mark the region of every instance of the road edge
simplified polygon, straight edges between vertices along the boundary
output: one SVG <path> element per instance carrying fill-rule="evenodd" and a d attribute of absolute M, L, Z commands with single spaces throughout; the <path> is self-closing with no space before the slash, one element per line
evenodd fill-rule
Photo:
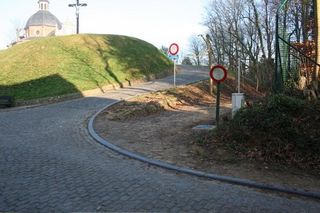
<path fill-rule="evenodd" d="M 96 141 L 102 145 L 113 151 L 130 158 L 158 167 L 176 172 L 213 180 L 219 181 L 236 185 L 265 190 L 276 192 L 280 192 L 288 194 L 296 195 L 311 198 L 320 199 L 320 192 L 310 191 L 302 189 L 288 187 L 284 186 L 261 183 L 245 179 L 219 175 L 212 173 L 208 173 L 193 169 L 185 167 L 180 167 L 176 165 L 157 160 L 151 158 L 145 157 L 137 153 L 131 152 L 127 150 L 115 145 L 111 143 L 99 136 L 94 129 L 94 122 L 97 116 L 101 113 L 106 109 L 120 102 L 121 101 L 116 101 L 111 103 L 101 109 L 92 116 L 89 120 L 87 128 L 91 137 Z"/>

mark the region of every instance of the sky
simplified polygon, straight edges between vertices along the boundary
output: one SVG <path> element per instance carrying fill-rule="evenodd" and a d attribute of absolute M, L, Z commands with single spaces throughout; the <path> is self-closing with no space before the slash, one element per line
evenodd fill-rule
<path fill-rule="evenodd" d="M 80 0 L 80 3 L 87 3 L 89 6 L 80 8 L 80 33 L 115 34 L 126 35 L 136 37 L 144 40 L 154 45 L 159 48 L 163 45 L 168 46 L 172 43 L 178 43 L 182 52 L 188 52 L 190 37 L 198 34 L 205 33 L 206 29 L 202 24 L 205 14 L 205 7 L 209 4 L 210 0 Z M 1 0 L 0 5 L 0 49 L 4 49 L 15 37 L 15 29 L 19 27 L 23 29 L 29 17 L 38 11 L 38 0 Z M 75 9 L 66 6 L 71 3 L 76 3 L 76 0 L 50 0 L 50 12 L 54 14 L 61 22 L 76 22 Z"/>

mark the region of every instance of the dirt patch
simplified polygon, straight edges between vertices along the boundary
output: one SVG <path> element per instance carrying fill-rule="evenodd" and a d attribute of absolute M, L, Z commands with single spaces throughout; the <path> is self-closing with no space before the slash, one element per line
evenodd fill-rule
<path fill-rule="evenodd" d="M 122 102 L 106 110 L 97 117 L 94 126 L 98 134 L 109 141 L 128 150 L 139 153 L 145 156 L 182 166 L 223 175 L 243 178 L 271 184 L 277 184 L 306 189 L 320 191 L 320 182 L 318 177 L 313 175 L 307 174 L 302 170 L 268 165 L 244 159 L 239 159 L 236 155 L 225 148 L 225 146 L 217 144 L 213 149 L 211 145 L 209 151 L 203 143 L 204 139 L 195 137 L 191 129 L 198 124 L 214 124 L 214 106 L 215 98 L 210 95 L 208 91 L 209 89 L 208 82 L 202 82 L 200 83 L 181 87 L 174 89 L 153 93 L 137 97 L 128 101 Z M 223 119 L 228 119 L 231 109 L 230 98 L 234 79 L 228 79 L 229 83 L 224 86 L 222 92 L 222 107 L 221 112 Z M 250 98 L 258 98 L 263 95 L 255 92 L 251 86 L 246 92 Z"/>

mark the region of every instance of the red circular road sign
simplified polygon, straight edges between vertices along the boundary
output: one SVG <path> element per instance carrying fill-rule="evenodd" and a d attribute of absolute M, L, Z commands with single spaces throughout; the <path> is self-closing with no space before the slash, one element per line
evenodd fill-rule
<path fill-rule="evenodd" d="M 179 45 L 175 43 L 172 43 L 169 48 L 169 53 L 172 55 L 176 55 L 179 51 Z"/>
<path fill-rule="evenodd" d="M 227 77 L 227 72 L 226 68 L 221 65 L 215 65 L 217 66 L 212 67 L 210 71 L 210 76 L 212 80 L 218 83 L 223 82 Z"/>

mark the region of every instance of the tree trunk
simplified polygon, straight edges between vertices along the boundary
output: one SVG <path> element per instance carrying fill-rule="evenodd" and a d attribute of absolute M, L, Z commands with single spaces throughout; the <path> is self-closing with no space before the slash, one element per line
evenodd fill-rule
<path fill-rule="evenodd" d="M 259 88 L 260 82 L 258 74 L 256 76 L 256 86 L 255 90 L 258 92 L 259 92 Z"/>
<path fill-rule="evenodd" d="M 320 63 L 320 0 L 315 0 L 316 5 L 315 8 L 315 13 L 316 35 L 316 61 L 319 65 Z M 315 81 L 319 81 L 320 79 L 319 72 L 320 74 L 320 67 L 318 66 L 316 66 L 316 68 L 314 78 Z"/>
<path fill-rule="evenodd" d="M 253 8 L 254 14 L 254 20 L 255 24 L 254 22 L 257 31 L 260 44 L 260 46 L 262 53 L 265 57 L 267 57 L 264 46 L 262 31 L 261 30 L 259 20 L 259 13 L 255 4 L 255 2 L 256 1 L 252 0 L 250 2 Z"/>
<path fill-rule="evenodd" d="M 260 73 L 258 73 L 262 71 L 258 69 L 260 68 L 258 67 L 256 62 L 254 62 L 253 70 L 254 68 L 255 72 L 254 70 L 255 74 L 256 80 L 256 88 L 255 88 L 257 92 L 259 92 L 260 84 Z"/>

